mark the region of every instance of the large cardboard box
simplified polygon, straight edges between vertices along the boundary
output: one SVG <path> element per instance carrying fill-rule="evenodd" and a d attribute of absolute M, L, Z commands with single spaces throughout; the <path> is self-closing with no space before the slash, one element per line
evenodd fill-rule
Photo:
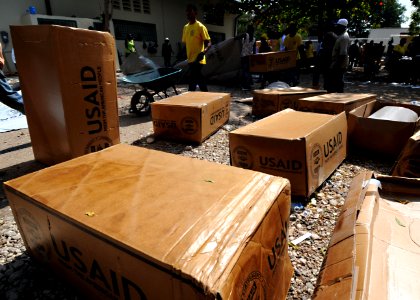
<path fill-rule="evenodd" d="M 95 153 L 89 154 L 7 182 L 5 188 L 16 221 L 29 253 L 38 260 L 46 263 L 76 286 L 90 299 L 285 299 L 293 271 L 288 254 L 288 230 L 290 206 L 290 185 L 286 179 L 252 171 L 127 145 L 120 144 Z"/>
<path fill-rule="evenodd" d="M 356 93 L 329 93 L 310 97 L 302 98 L 297 101 L 296 109 L 300 111 L 306 111 L 311 112 L 332 114 L 336 114 L 340 113 L 344 111 L 347 114 L 352 110 L 362 105 L 376 100 L 376 94 Z"/>
<path fill-rule="evenodd" d="M 250 55 L 249 58 L 250 72 L 259 73 L 263 73 L 283 70 L 293 68 L 296 66 L 296 50 L 291 50 L 293 51 L 273 52 L 261 53 Z"/>
<path fill-rule="evenodd" d="M 415 122 L 401 122 L 368 118 L 372 114 L 384 106 L 399 106 L 408 108 L 414 111 L 420 116 L 420 106 L 394 102 L 374 101 L 363 105 L 351 111 L 348 116 L 349 144 L 350 149 L 368 151 L 372 154 L 386 156 L 395 158 L 399 155 L 409 138 L 418 130 L 420 123 L 420 118 Z"/>
<path fill-rule="evenodd" d="M 226 93 L 192 92 L 188 92 L 183 94 L 175 96 L 151 104 L 154 134 L 157 136 L 162 136 L 166 138 L 184 141 L 190 141 L 200 143 L 203 141 L 229 120 L 231 95 Z"/>
<path fill-rule="evenodd" d="M 253 99 L 252 114 L 258 117 L 264 117 L 270 115 L 287 108 L 297 109 L 298 107 L 297 102 L 299 99 L 314 96 L 321 95 L 326 93 L 326 91 L 307 88 L 295 87 L 290 88 L 266 89 L 253 91 Z"/>
<path fill-rule="evenodd" d="M 346 156 L 347 126 L 345 112 L 334 116 L 330 115 L 302 112 L 287 109 L 273 115 L 238 129 L 229 133 L 231 164 L 235 166 L 258 171 L 290 179 L 293 195 L 307 197 L 329 177 Z"/>
<path fill-rule="evenodd" d="M 390 173 L 394 176 L 407 177 L 416 178 L 420 178 L 420 131 L 419 131 L 411 137 L 410 137 L 398 158 L 397 162 L 395 163 Z"/>
<path fill-rule="evenodd" d="M 420 180 L 396 177 L 378 176 L 377 180 L 370 180 L 373 172 L 362 172 L 353 180 L 350 190 L 335 227 L 319 276 L 313 299 L 420 299 L 420 287 L 417 282 L 420 277 L 420 202 Z"/>
<path fill-rule="evenodd" d="M 115 46 L 113 37 L 108 33 L 67 27 L 44 25 L 34 26 L 11 26 L 11 30 L 16 57 L 27 119 L 35 159 L 46 164 L 53 164 L 105 148 L 115 144 L 119 143 L 119 126 L 115 69 Z"/>

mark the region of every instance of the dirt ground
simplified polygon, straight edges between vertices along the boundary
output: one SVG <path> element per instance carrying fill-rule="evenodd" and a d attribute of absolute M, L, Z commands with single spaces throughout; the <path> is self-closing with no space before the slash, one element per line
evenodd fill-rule
<path fill-rule="evenodd" d="M 0 133 L 0 220 L 10 216 L 10 208 L 3 190 L 3 182 L 46 167 L 35 161 L 31 145 L 31 141 L 28 128 L 4 133 Z M 131 87 L 118 86 L 118 101 L 121 143 L 147 147 L 174 153 L 180 152 L 190 145 L 154 143 L 152 138 L 153 130 L 150 116 L 139 117 L 129 113 L 129 104 L 134 91 Z M 397 83 L 387 82 L 385 75 L 381 74 L 373 81 L 364 81 L 360 72 L 351 72 L 346 77 L 345 92 L 366 93 L 375 93 L 378 100 L 407 102 L 420 101 L 420 86 L 414 86 Z M 243 126 L 253 121 L 251 114 L 251 105 L 242 103 L 245 98 L 251 99 L 252 95 L 251 91 L 242 91 L 238 85 L 226 86 L 209 84 L 209 91 L 231 93 L 232 99 L 230 120 L 228 126 Z M 301 87 L 311 87 L 311 74 L 301 74 Z M 224 156 L 216 158 L 220 162 L 229 164 L 228 150 Z M 213 140 L 210 139 L 204 143 L 204 151 L 207 146 L 211 152 Z M 185 92 L 187 88 L 186 84 L 181 84 L 176 86 L 179 92 Z M 202 159 L 209 159 L 204 153 Z M 222 146 L 227 147 L 228 143 L 224 142 Z M 193 153 L 195 148 L 191 148 Z M 381 158 L 372 158 L 377 160 Z"/>
<path fill-rule="evenodd" d="M 4 133 L 0 133 L 0 179 L 1 185 L 6 181 L 45 167 L 34 160 L 28 128 Z M 362 78 L 359 72 L 352 72 L 346 76 L 346 92 L 367 93 L 372 93 L 376 94 L 378 100 L 387 101 L 399 101 L 403 102 L 420 101 L 420 86 L 414 86 L 397 83 L 388 83 L 383 77 L 378 77 L 376 81 L 372 82 L 368 81 L 360 81 Z M 129 113 L 129 103 L 134 91 L 131 87 L 118 87 L 118 102 L 120 121 L 120 137 L 122 143 L 131 144 L 136 144 L 140 140 L 153 133 L 150 116 L 139 117 Z M 209 85 L 209 91 L 227 92 L 232 94 L 234 100 L 252 97 L 252 93 L 241 91 L 240 86 L 231 86 Z M 251 106 L 233 102 L 231 119 L 241 117 L 250 117 Z M 311 78 L 310 74 L 302 74 L 300 87 L 311 87 Z M 0 190 L 0 208 L 8 205 L 2 188 Z M 187 85 L 177 85 L 178 92 L 185 92 L 187 89 Z"/>

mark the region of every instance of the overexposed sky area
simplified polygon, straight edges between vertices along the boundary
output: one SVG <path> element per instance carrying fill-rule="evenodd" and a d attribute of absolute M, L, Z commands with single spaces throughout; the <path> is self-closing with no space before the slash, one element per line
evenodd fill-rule
<path fill-rule="evenodd" d="M 405 15 L 407 17 L 407 21 L 406 22 L 401 24 L 401 27 L 408 27 L 410 22 L 410 18 L 411 14 L 414 9 L 414 7 L 412 5 L 411 0 L 398 0 L 398 1 L 401 5 L 405 6 L 406 10 Z"/>

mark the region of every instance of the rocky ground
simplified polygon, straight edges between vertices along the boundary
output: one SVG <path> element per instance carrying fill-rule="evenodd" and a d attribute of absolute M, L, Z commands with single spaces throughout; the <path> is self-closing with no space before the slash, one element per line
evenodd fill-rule
<path fill-rule="evenodd" d="M 289 235 L 291 241 L 309 232 L 311 236 L 295 246 L 290 243 L 289 252 L 295 271 L 288 294 L 287 299 L 309 299 L 313 293 L 317 278 L 338 214 L 347 194 L 352 178 L 361 171 L 367 169 L 383 174 L 388 174 L 394 161 L 371 157 L 365 154 L 356 154 L 352 153 L 310 198 L 303 202 L 293 199 Z M 73 288 L 60 279 L 48 269 L 31 259 L 27 254 L 6 198 L 1 188 L 0 197 L 0 293 L 2 299 L 83 299 Z M 154 139 L 150 116 L 140 117 L 129 114 L 129 104 L 133 91 L 130 87 L 118 87 L 118 102 L 119 106 L 121 142 L 138 146 L 211 161 L 229 165 L 228 132 L 252 122 L 251 107 L 241 100 L 252 97 L 251 92 L 245 92 L 236 86 L 228 87 L 210 84 L 209 91 L 228 92 L 232 94 L 231 116 L 228 124 L 224 126 L 201 145 L 183 144 Z M 45 167 L 34 161 L 28 130 L 24 129 L 0 134 L 0 178 L 2 182 Z M 395 100 L 407 102 L 420 100 L 420 89 L 411 86 L 391 83 L 381 80 L 374 82 L 360 81 L 354 72 L 347 77 L 346 88 L 348 92 L 376 93 L 381 100 Z M 310 76 L 302 75 L 301 87 L 310 87 Z M 186 92 L 186 85 L 178 85 L 178 91 Z"/>

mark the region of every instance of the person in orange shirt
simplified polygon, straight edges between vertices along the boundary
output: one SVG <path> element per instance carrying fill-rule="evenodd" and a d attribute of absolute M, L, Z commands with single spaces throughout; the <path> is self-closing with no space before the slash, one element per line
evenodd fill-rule
<path fill-rule="evenodd" d="M 22 96 L 18 92 L 13 90 L 11 86 L 9 85 L 3 72 L 4 63 L 5 63 L 4 57 L 2 51 L 2 46 L 0 42 L 0 102 L 24 114 L 25 113 L 24 108 Z"/>
<path fill-rule="evenodd" d="M 207 85 L 201 71 L 206 62 L 205 54 L 211 46 L 210 39 L 207 29 L 202 23 L 197 20 L 197 15 L 198 11 L 196 6 L 192 4 L 187 5 L 186 11 L 188 22 L 183 29 L 182 42 L 186 44 L 187 58 L 190 72 L 189 81 L 189 91 L 195 91 L 198 84 L 201 91 L 208 91 Z"/>

